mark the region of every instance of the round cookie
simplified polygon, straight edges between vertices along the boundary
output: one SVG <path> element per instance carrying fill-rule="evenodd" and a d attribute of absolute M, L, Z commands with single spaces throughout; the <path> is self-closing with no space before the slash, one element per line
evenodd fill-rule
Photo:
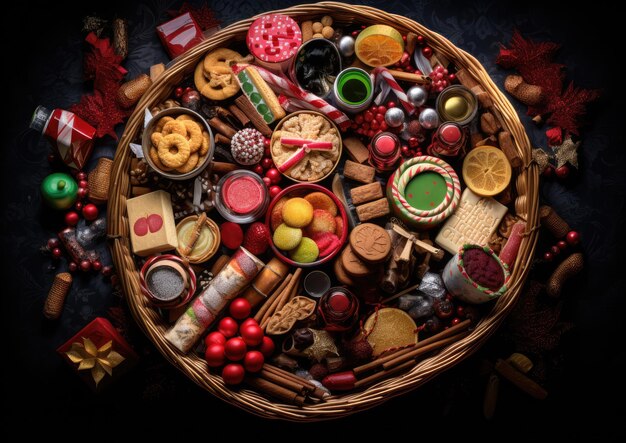
<path fill-rule="evenodd" d="M 350 238 L 350 244 L 356 256 L 365 262 L 371 264 L 380 263 L 386 260 L 391 251 L 391 238 L 384 228 L 371 223 L 364 223 L 357 226 L 351 231 Z"/>
<path fill-rule="evenodd" d="M 386 351 L 400 348 L 415 344 L 418 340 L 417 331 L 417 326 L 411 317 L 405 312 L 399 309 L 393 308 L 382 308 L 372 315 L 365 321 L 364 328 L 368 333 L 367 340 L 373 349 L 373 356 L 377 357 Z"/>
<path fill-rule="evenodd" d="M 312 192 L 303 198 L 308 201 L 312 205 L 314 209 L 319 209 L 327 211 L 334 217 L 337 216 L 337 207 L 331 197 L 322 192 Z"/>
<path fill-rule="evenodd" d="M 335 276 L 340 283 L 349 286 L 355 286 L 355 282 L 347 273 L 343 267 L 341 255 L 334 260 L 333 269 Z"/>
<path fill-rule="evenodd" d="M 348 245 L 344 250 L 341 255 L 341 263 L 347 274 L 353 277 L 358 278 L 367 276 L 373 272 L 373 268 L 366 263 L 359 259 L 354 253 L 350 245 Z"/>
<path fill-rule="evenodd" d="M 313 207 L 305 198 L 296 197 L 288 200 L 282 207 L 282 216 L 285 223 L 290 226 L 297 228 L 304 227 L 311 223 L 313 216 Z"/>
<path fill-rule="evenodd" d="M 276 247 L 282 250 L 291 250 L 297 247 L 300 243 L 302 239 L 302 230 L 298 228 L 291 227 L 284 223 L 278 226 L 273 235 L 273 241 Z"/>

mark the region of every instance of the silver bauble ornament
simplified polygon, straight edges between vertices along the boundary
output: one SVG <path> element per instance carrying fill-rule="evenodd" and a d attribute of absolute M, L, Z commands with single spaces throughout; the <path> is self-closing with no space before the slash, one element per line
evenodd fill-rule
<path fill-rule="evenodd" d="M 346 35 L 341 38 L 338 43 L 338 49 L 340 53 L 343 57 L 351 57 L 355 52 L 355 39 L 351 36 Z"/>
<path fill-rule="evenodd" d="M 422 87 L 418 86 L 414 86 L 409 88 L 407 92 L 407 96 L 410 103 L 417 107 L 421 107 L 427 101 L 428 97 L 428 92 Z"/>
<path fill-rule="evenodd" d="M 392 107 L 385 112 L 384 119 L 387 125 L 392 128 L 396 128 L 402 126 L 405 120 L 405 115 L 402 109 L 396 107 Z"/>
<path fill-rule="evenodd" d="M 419 118 L 419 122 L 423 128 L 428 129 L 433 129 L 439 127 L 439 118 L 437 113 L 434 109 L 430 108 L 426 108 L 421 111 Z"/>

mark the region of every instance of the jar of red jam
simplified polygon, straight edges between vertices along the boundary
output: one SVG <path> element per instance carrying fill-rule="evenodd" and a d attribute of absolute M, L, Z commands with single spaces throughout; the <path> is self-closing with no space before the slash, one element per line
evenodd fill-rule
<path fill-rule="evenodd" d="M 321 298 L 318 305 L 318 314 L 323 324 L 323 329 L 333 332 L 339 332 L 346 331 L 354 327 L 358 319 L 359 302 L 356 296 L 352 292 L 345 288 L 341 287 L 332 287 Z"/>
<path fill-rule="evenodd" d="M 265 214 L 270 201 L 270 197 L 267 187 L 260 176 L 252 171 L 244 170 L 236 170 L 224 175 L 218 183 L 216 187 L 216 191 L 214 195 L 214 204 L 216 209 L 226 220 L 237 223 L 249 223 L 259 219 Z"/>
<path fill-rule="evenodd" d="M 434 156 L 440 156 L 453 157 L 457 156 L 466 143 L 467 138 L 465 130 L 458 124 L 453 122 L 446 122 L 439 126 L 433 135 L 431 144 L 428 148 L 428 154 Z"/>
<path fill-rule="evenodd" d="M 390 132 L 381 132 L 373 137 L 369 149 L 369 163 L 379 172 L 391 171 L 395 169 L 400 158 L 401 151 L 400 140 L 396 135 Z"/>

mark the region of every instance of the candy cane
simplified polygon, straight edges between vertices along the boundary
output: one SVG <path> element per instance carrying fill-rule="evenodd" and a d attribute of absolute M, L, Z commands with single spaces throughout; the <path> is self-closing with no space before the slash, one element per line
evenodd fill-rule
<path fill-rule="evenodd" d="M 281 138 L 281 144 L 296 146 L 302 146 L 294 152 L 284 163 L 278 166 L 278 170 L 283 173 L 287 171 L 296 165 L 312 150 L 332 150 L 333 146 L 331 142 L 317 141 L 293 138 Z"/>
<path fill-rule="evenodd" d="M 415 107 L 408 99 L 407 95 L 387 69 L 383 67 L 377 67 L 371 72 L 375 77 L 376 87 L 381 88 L 381 92 L 374 101 L 378 105 L 380 105 L 382 101 L 390 90 L 394 93 L 406 111 L 411 115 L 415 112 Z"/>
<path fill-rule="evenodd" d="M 290 81 L 275 74 L 261 67 L 255 66 L 255 68 L 259 73 L 263 79 L 276 94 L 283 94 L 289 97 L 292 105 L 302 108 L 315 110 L 325 115 L 332 120 L 344 131 L 350 127 L 351 123 L 348 117 L 342 112 L 319 97 L 301 88 Z M 231 68 L 235 74 L 246 67 L 235 63 Z"/>

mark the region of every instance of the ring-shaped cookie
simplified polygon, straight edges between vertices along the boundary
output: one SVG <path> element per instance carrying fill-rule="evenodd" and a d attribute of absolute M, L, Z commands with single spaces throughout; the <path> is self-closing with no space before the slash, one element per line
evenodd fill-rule
<path fill-rule="evenodd" d="M 164 126 L 162 131 L 163 135 L 176 134 L 182 135 L 186 137 L 187 131 L 183 122 L 183 121 L 174 120 L 167 122 Z"/>
<path fill-rule="evenodd" d="M 184 165 L 189 160 L 190 154 L 189 142 L 187 140 L 183 135 L 177 134 L 169 134 L 164 136 L 158 146 L 158 155 L 161 161 L 166 167 L 173 168 L 178 168 Z"/>
<path fill-rule="evenodd" d="M 210 139 L 209 133 L 203 130 L 202 135 L 202 142 L 199 154 L 200 153 L 201 156 L 205 156 L 207 153 L 209 149 Z"/>
<path fill-rule="evenodd" d="M 188 161 L 185 164 L 178 168 L 176 168 L 176 171 L 180 173 L 186 173 L 190 172 L 198 165 L 199 161 L 199 157 L 198 153 L 192 153 L 189 157 Z"/>
<path fill-rule="evenodd" d="M 199 124 L 194 121 L 188 120 L 181 120 L 185 127 L 189 142 L 191 153 L 194 153 L 200 149 L 203 142 L 202 130 Z"/>
<path fill-rule="evenodd" d="M 174 169 L 170 168 L 169 168 L 162 164 L 162 163 L 158 155 L 158 152 L 156 147 L 152 146 L 150 149 L 149 154 L 150 158 L 156 167 L 160 170 L 166 172 L 172 171 Z"/>
<path fill-rule="evenodd" d="M 161 133 L 163 130 L 164 125 L 169 122 L 174 120 L 175 119 L 170 116 L 165 116 L 158 120 L 156 127 L 155 125 L 155 132 L 157 132 Z"/>

